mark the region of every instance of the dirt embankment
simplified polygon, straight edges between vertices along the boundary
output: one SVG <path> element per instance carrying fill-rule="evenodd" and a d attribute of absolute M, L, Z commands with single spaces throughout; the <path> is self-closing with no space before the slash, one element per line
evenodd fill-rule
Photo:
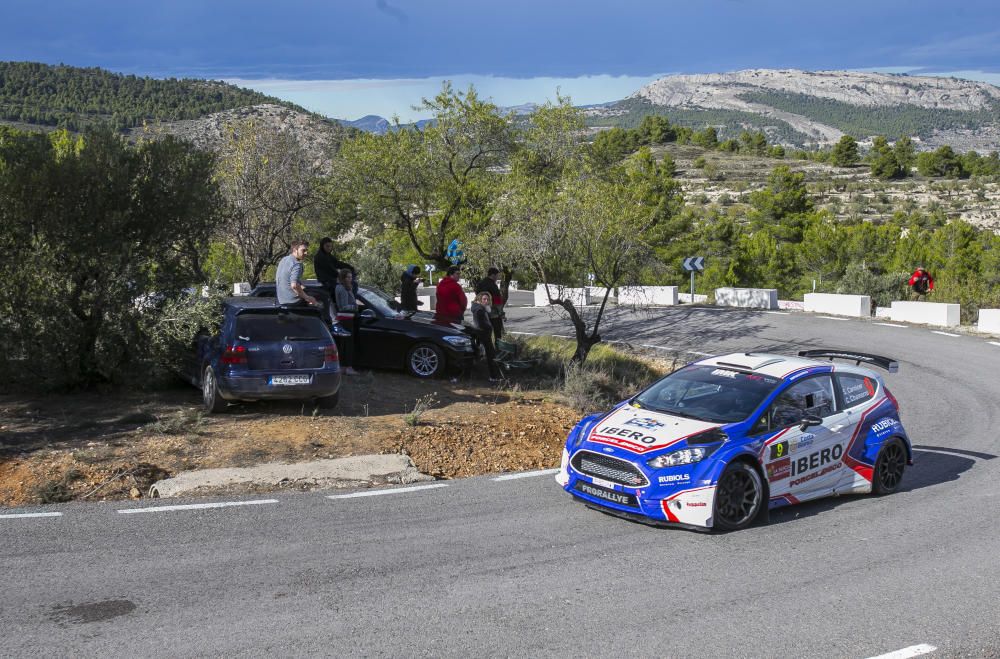
<path fill-rule="evenodd" d="M 152 482 L 186 470 L 277 462 L 294 462 L 396 451 L 410 455 L 419 470 L 441 479 L 558 466 L 561 445 L 579 413 L 548 399 L 551 392 L 497 389 L 478 382 L 452 384 L 440 381 L 427 382 L 396 374 L 372 373 L 345 380 L 340 406 L 330 414 L 303 403 L 256 403 L 233 406 L 228 414 L 205 416 L 199 411 L 199 393 L 191 387 L 151 393 L 86 394 L 42 397 L 0 396 L 0 505 L 16 505 L 77 500 L 101 500 L 145 497 Z M 423 412 L 413 414 L 418 401 L 423 401 Z"/>

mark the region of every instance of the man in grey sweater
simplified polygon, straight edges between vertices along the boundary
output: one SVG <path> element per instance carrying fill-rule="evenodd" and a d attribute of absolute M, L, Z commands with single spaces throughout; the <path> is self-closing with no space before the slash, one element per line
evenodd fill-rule
<path fill-rule="evenodd" d="M 313 305 L 317 304 L 317 300 L 307 293 L 302 282 L 303 268 L 303 261 L 308 253 L 308 241 L 296 240 L 291 243 L 290 253 L 281 259 L 278 265 L 276 275 L 276 291 L 279 304 L 285 305 L 298 304 L 306 304 Z"/>

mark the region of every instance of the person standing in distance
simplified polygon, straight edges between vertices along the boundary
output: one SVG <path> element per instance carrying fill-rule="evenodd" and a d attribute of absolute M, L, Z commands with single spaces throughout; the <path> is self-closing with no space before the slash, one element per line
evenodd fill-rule
<path fill-rule="evenodd" d="M 489 315 L 495 340 L 499 341 L 503 335 L 503 312 L 504 300 L 498 284 L 500 277 L 500 270 L 495 267 L 490 267 L 487 272 L 487 276 L 480 280 L 477 284 L 475 290 L 477 298 L 479 294 L 485 292 L 490 294 L 491 298 L 491 302 Z"/>
<path fill-rule="evenodd" d="M 418 286 L 422 283 L 422 279 L 417 276 L 419 269 L 417 265 L 409 265 L 404 271 L 401 276 L 401 289 L 400 296 L 401 308 L 405 311 L 417 311 L 422 302 L 418 300 L 417 290 Z"/>
<path fill-rule="evenodd" d="M 496 350 L 492 338 L 493 326 L 490 312 L 491 300 L 491 295 L 485 291 L 477 294 L 471 307 L 473 324 L 477 338 L 484 349 L 489 372 L 489 382 L 498 382 L 501 378 L 501 373 L 496 360 Z"/>
<path fill-rule="evenodd" d="M 353 367 L 357 345 L 358 326 L 356 320 L 358 306 L 353 290 L 353 275 L 350 269 L 345 268 L 339 271 L 338 280 L 335 290 L 335 299 L 337 311 L 336 315 L 338 323 L 350 332 L 350 336 L 343 339 L 343 350 L 340 356 L 340 364 L 345 367 L 344 374 L 356 376 L 357 372 Z"/>
<path fill-rule="evenodd" d="M 296 240 L 291 243 L 290 252 L 279 261 L 276 274 L 276 293 L 279 304 L 284 305 L 306 304 L 311 305 L 317 304 L 317 300 L 307 293 L 302 282 L 303 268 L 303 261 L 308 253 L 308 241 Z"/>
<path fill-rule="evenodd" d="M 468 300 L 459 282 L 461 275 L 461 267 L 454 265 L 448 268 L 446 276 L 441 279 L 437 286 L 436 291 L 437 302 L 435 312 L 435 320 L 451 323 L 462 323 L 465 311 L 468 305 Z"/>

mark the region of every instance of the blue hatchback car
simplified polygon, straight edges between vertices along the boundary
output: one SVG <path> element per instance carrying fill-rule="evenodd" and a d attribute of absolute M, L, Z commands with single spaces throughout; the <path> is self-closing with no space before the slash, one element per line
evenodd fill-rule
<path fill-rule="evenodd" d="M 273 299 L 240 297 L 225 299 L 222 306 L 222 321 L 218 333 L 212 336 L 202 335 L 197 338 L 184 375 L 194 385 L 202 389 L 204 407 L 210 412 L 223 412 L 230 402 L 270 399 L 314 399 L 322 407 L 331 408 L 337 405 L 341 378 L 337 348 L 319 308 L 278 306 Z"/>
<path fill-rule="evenodd" d="M 743 529 L 769 509 L 825 496 L 853 493 L 888 494 L 898 489 L 906 464 L 912 464 L 911 443 L 901 423 L 898 403 L 879 375 L 860 364 L 897 371 L 897 363 L 889 358 L 841 350 L 810 350 L 793 357 L 774 354 L 741 353 L 703 359 L 670 374 L 608 412 L 584 417 L 568 435 L 557 480 L 574 498 L 603 511 L 648 522 L 725 530 Z M 850 360 L 854 365 L 832 364 L 833 359 Z"/>

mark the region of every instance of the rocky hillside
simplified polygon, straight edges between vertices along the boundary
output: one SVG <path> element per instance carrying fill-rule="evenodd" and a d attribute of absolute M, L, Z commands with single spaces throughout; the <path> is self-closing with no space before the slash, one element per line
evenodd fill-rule
<path fill-rule="evenodd" d="M 830 144 L 847 133 L 861 140 L 879 133 L 892 139 L 904 134 L 918 138 L 929 147 L 947 143 L 959 149 L 993 150 L 1000 147 L 1000 88 L 985 83 L 947 78 L 839 71 L 809 72 L 794 70 L 747 70 L 734 73 L 666 76 L 644 87 L 623 101 L 588 110 L 593 124 L 628 125 L 648 114 L 664 114 L 681 124 L 719 125 L 724 133 L 761 129 L 785 144 Z"/>
<path fill-rule="evenodd" d="M 132 137 L 148 136 L 155 137 L 159 135 L 169 134 L 192 142 L 204 148 L 217 149 L 226 138 L 228 126 L 252 120 L 267 125 L 275 126 L 282 130 L 291 132 L 317 162 L 327 162 L 336 146 L 353 130 L 332 121 L 284 106 L 273 104 L 262 104 L 214 113 L 198 119 L 159 123 L 131 130 Z"/>

